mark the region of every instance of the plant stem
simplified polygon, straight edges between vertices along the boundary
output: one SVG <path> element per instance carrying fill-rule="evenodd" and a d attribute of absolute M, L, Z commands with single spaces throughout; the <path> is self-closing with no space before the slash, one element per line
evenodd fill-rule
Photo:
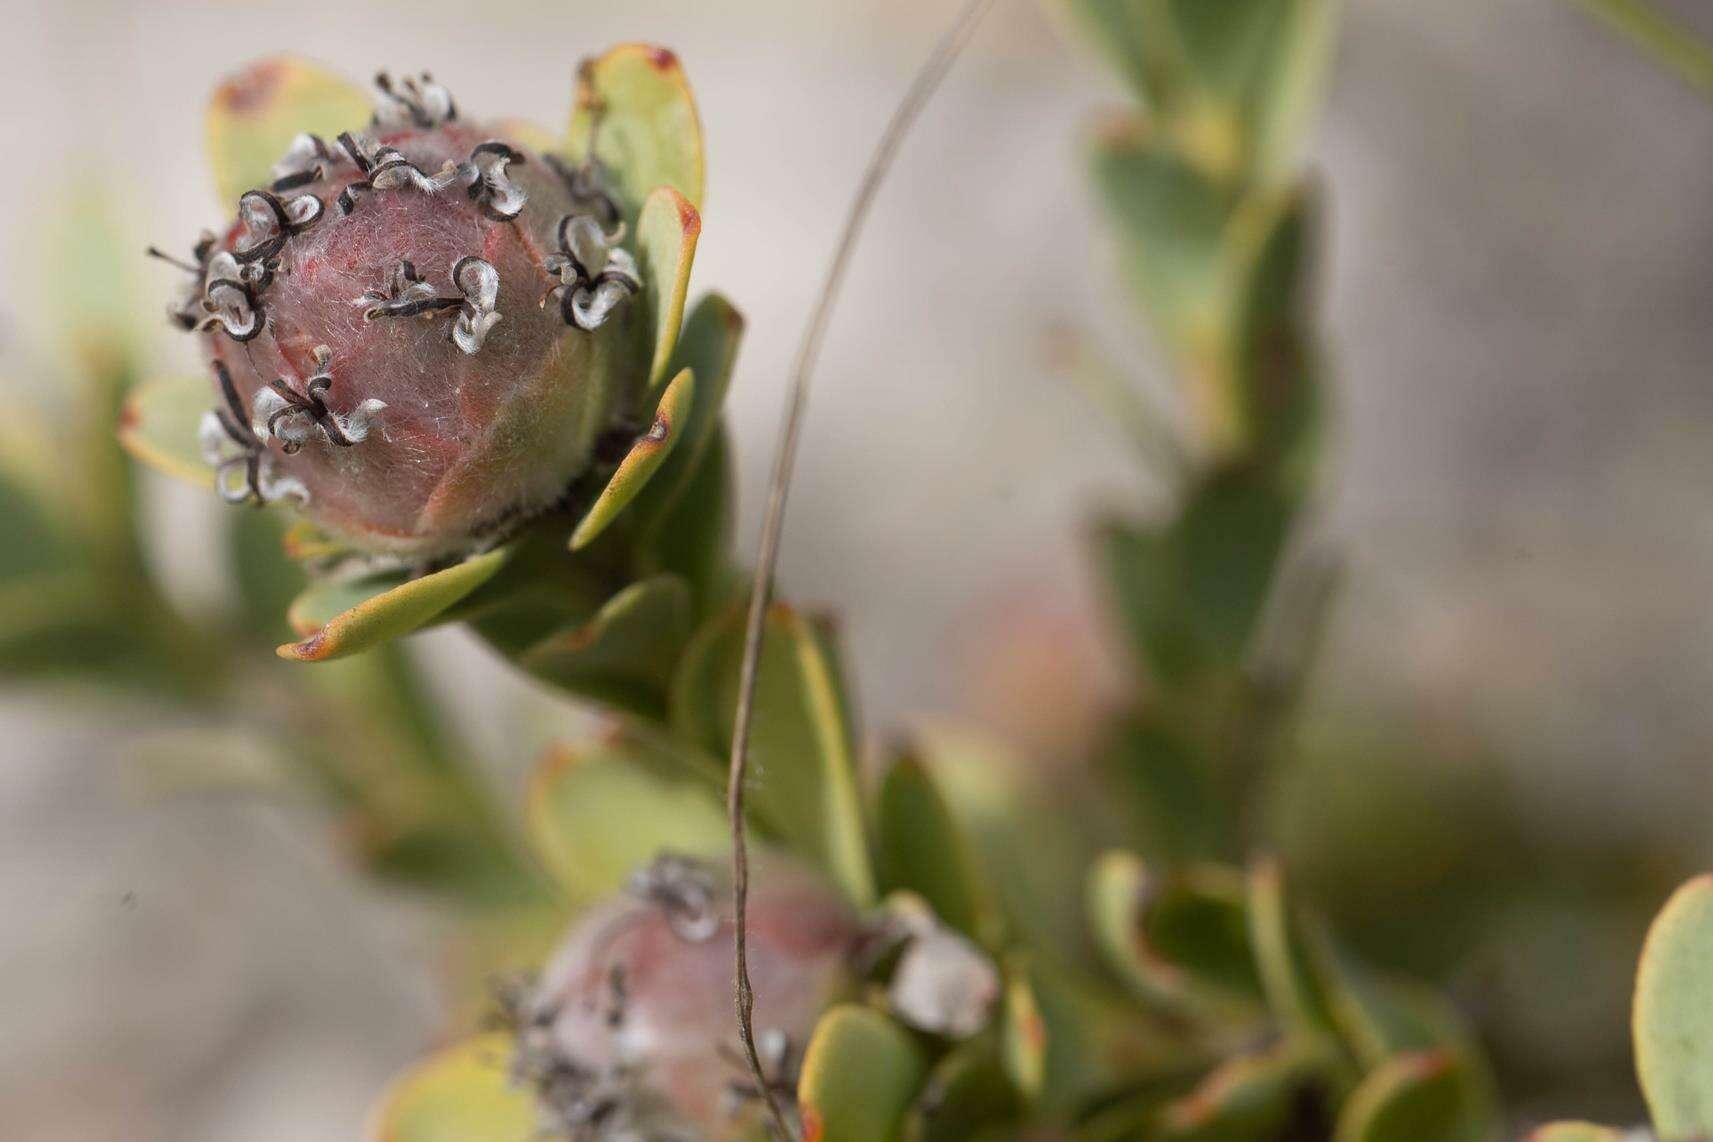
<path fill-rule="evenodd" d="M 748 608 L 728 776 L 727 801 L 733 860 L 735 995 L 740 1037 L 751 1076 L 766 1104 L 773 1129 L 785 1140 L 794 1137 L 757 1054 L 753 1028 L 754 995 L 747 964 L 747 901 L 749 876 L 744 801 L 749 743 L 766 619 L 783 527 L 785 506 L 806 406 L 810 377 L 846 270 L 872 203 L 906 135 L 994 0 L 967 0 L 915 78 L 887 126 L 864 173 L 797 354 L 790 380 L 786 409 L 780 425 Z"/>
<path fill-rule="evenodd" d="M 1663 15 L 1644 0 L 1575 0 L 1581 7 L 1632 42 L 1640 51 L 1706 95 L 1713 97 L 1713 49 L 1697 40 L 1689 31 Z"/>

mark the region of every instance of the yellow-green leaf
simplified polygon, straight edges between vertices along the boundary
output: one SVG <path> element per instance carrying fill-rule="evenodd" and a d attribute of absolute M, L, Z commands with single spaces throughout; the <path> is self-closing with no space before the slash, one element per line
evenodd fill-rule
<path fill-rule="evenodd" d="M 472 557 L 450 567 L 393 586 L 390 579 L 380 582 L 315 585 L 293 604 L 290 618 L 303 639 L 278 647 L 279 657 L 301 661 L 322 661 L 356 653 L 410 633 L 426 625 L 492 578 L 506 563 L 513 552 L 509 546 Z M 370 592 L 366 597 L 354 598 L 366 589 Z"/>
<path fill-rule="evenodd" d="M 1633 1015 L 1634 1048 L 1641 1087 L 1660 1138 L 1670 1142 L 1713 1134 L 1713 873 L 1690 879 L 1673 894 L 1652 924 L 1643 947 L 1636 982 Z"/>
<path fill-rule="evenodd" d="M 538 855 L 576 903 L 588 903 L 623 888 L 629 875 L 664 850 L 719 859 L 730 850 L 729 831 L 714 786 L 662 774 L 637 743 L 617 737 L 606 744 L 582 749 L 560 748 L 549 755 L 532 775 L 525 804 L 528 832 Z"/>
<path fill-rule="evenodd" d="M 164 473 L 206 488 L 213 488 L 214 471 L 203 457 L 198 432 L 203 415 L 214 407 L 215 397 L 207 378 L 169 378 L 146 383 L 130 391 L 122 408 L 118 430 L 119 442 L 135 459 Z"/>
<path fill-rule="evenodd" d="M 1008 968 L 1004 999 L 1001 1046 L 1002 1058 L 1006 1071 L 1019 1091 L 1028 1099 L 1038 1098 L 1045 1084 L 1050 1042 L 1049 1030 L 1026 970 L 1015 962 Z"/>
<path fill-rule="evenodd" d="M 565 147 L 566 157 L 576 164 L 586 161 L 592 155 L 600 161 L 626 211 L 632 219 L 647 195 L 659 186 L 671 186 L 699 210 L 704 190 L 704 160 L 701 128 L 692 92 L 677 57 L 670 50 L 650 44 L 633 43 L 616 46 L 601 56 L 583 61 L 579 68 L 576 96 Z"/>
<path fill-rule="evenodd" d="M 1314 965 L 1302 931 L 1302 922 L 1293 909 L 1286 890 L 1284 871 L 1274 859 L 1257 862 L 1250 875 L 1248 909 L 1251 937 L 1258 970 L 1269 1005 L 1277 1018 L 1289 1032 L 1311 1038 L 1331 1035 L 1335 1029 L 1328 992 Z"/>
<path fill-rule="evenodd" d="M 693 261 L 701 227 L 700 216 L 695 206 L 671 187 L 661 187 L 649 194 L 637 223 L 638 260 L 644 281 L 642 307 L 652 324 L 652 352 L 649 385 L 657 385 L 666 379 L 682 325 Z"/>
<path fill-rule="evenodd" d="M 851 722 L 833 653 L 823 632 L 801 614 L 777 604 L 768 612 L 750 743 L 749 804 L 760 821 L 802 855 L 814 861 L 860 906 L 874 902 L 875 890 L 857 784 Z M 680 735 L 717 756 L 729 753 L 743 640 L 743 614 L 734 608 L 705 625 L 685 652 L 673 688 L 672 717 Z"/>
<path fill-rule="evenodd" d="M 298 133 L 313 132 L 330 140 L 340 132 L 362 126 L 371 114 L 371 100 L 358 88 L 336 74 L 304 60 L 283 55 L 261 59 L 223 81 L 212 95 L 206 121 L 208 155 L 220 200 L 233 204 L 245 191 L 271 183 L 271 170 Z"/>
<path fill-rule="evenodd" d="M 572 551 L 581 550 L 599 536 L 637 496 L 661 467 L 678 443 L 690 417 L 695 386 L 694 373 L 684 368 L 670 383 L 661 397 L 648 430 L 638 436 L 604 487 L 572 533 L 569 544 Z"/>
<path fill-rule="evenodd" d="M 532 1094 L 510 1082 L 510 1037 L 496 1032 L 461 1042 L 432 1055 L 394 1081 L 372 1113 L 367 1134 L 368 1142 L 533 1142 L 540 1137 L 540 1118 Z"/>
<path fill-rule="evenodd" d="M 646 529 L 652 533 L 663 516 L 669 514 L 686 481 L 694 477 L 720 431 L 720 411 L 724 404 L 744 327 L 743 318 L 723 296 L 714 293 L 703 297 L 685 319 L 668 372 L 674 375 L 688 368 L 696 377 L 688 419 L 680 431 L 681 440 L 637 508 L 647 517 Z"/>
<path fill-rule="evenodd" d="M 1621 1130 L 1585 1122 L 1564 1121 L 1547 1124 L 1533 1130 L 1525 1137 L 1524 1142 L 1624 1142 L 1626 1135 Z"/>
<path fill-rule="evenodd" d="M 804 1142 L 887 1142 L 898 1137 L 911 1104 L 923 1082 L 926 1064 L 920 1049 L 907 1032 L 879 1011 L 852 1004 L 837 1006 L 819 1021 L 804 1056 L 798 1091 Z"/>

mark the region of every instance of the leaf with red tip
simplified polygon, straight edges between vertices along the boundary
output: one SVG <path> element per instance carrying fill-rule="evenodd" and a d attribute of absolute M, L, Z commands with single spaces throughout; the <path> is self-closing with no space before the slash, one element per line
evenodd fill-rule
<path fill-rule="evenodd" d="M 690 416 L 679 444 L 631 509 L 638 521 L 637 562 L 645 572 L 671 571 L 689 582 L 698 614 L 709 611 L 729 585 L 732 482 L 729 444 L 725 441 L 721 411 L 731 380 L 744 324 L 741 315 L 721 296 L 704 296 L 685 321 L 672 368 L 692 368 L 696 383 Z"/>
<path fill-rule="evenodd" d="M 1019 962 L 1008 968 L 1004 999 L 1001 1045 L 1001 1057 L 1005 1070 L 1019 1091 L 1028 1099 L 1039 1098 L 1046 1081 L 1050 1034 L 1037 997 L 1026 972 Z"/>
<path fill-rule="evenodd" d="M 672 187 L 698 209 L 703 199 L 704 159 L 702 132 L 694 98 L 679 61 L 671 50 L 653 45 L 632 43 L 617 46 L 598 57 L 586 60 L 579 67 L 575 101 L 564 154 L 574 164 L 596 157 L 631 219 L 645 199 L 658 186 Z"/>
<path fill-rule="evenodd" d="M 805 1142 L 885 1142 L 898 1136 L 927 1071 L 921 1050 L 904 1029 L 877 1010 L 849 1003 L 832 1009 L 817 1024 L 804 1056 L 797 1092 Z"/>
<path fill-rule="evenodd" d="M 1449 1052 L 1436 1051 L 1399 1055 L 1367 1074 L 1345 1103 L 1337 1124 L 1333 1142 L 1420 1142 L 1426 1138 L 1440 1142 L 1481 1142 L 1494 1136 L 1495 1126 L 1478 1079 L 1459 1057 Z"/>
<path fill-rule="evenodd" d="M 315 133 L 330 141 L 342 131 L 362 126 L 371 114 L 372 102 L 362 90 L 336 74 L 304 60 L 284 55 L 261 59 L 223 81 L 213 93 L 206 119 L 208 156 L 220 199 L 233 203 L 247 190 L 269 185 L 273 168 L 299 133 Z"/>
<path fill-rule="evenodd" d="M 673 374 L 688 368 L 695 374 L 695 388 L 687 422 L 680 431 L 681 441 L 637 508 L 652 522 L 644 526 L 652 532 L 659 517 L 667 513 L 687 481 L 694 477 L 720 431 L 721 413 L 731 380 L 744 327 L 744 317 L 719 293 L 702 297 L 683 323 L 668 371 Z"/>
<path fill-rule="evenodd" d="M 1285 1043 L 1264 1051 L 1232 1057 L 1210 1071 L 1195 1088 L 1163 1109 L 1157 1138 L 1173 1142 L 1261 1142 L 1281 1136 L 1287 1125 L 1297 1090 L 1314 1074 L 1314 1059 L 1297 1044 Z"/>
<path fill-rule="evenodd" d="M 661 396 L 650 427 L 633 441 L 630 449 L 570 536 L 569 545 L 572 551 L 582 550 L 597 538 L 624 510 L 660 469 L 677 444 L 690 417 L 695 386 L 694 374 L 687 368 L 676 376 Z"/>
<path fill-rule="evenodd" d="M 532 1142 L 540 1137 L 539 1113 L 530 1090 L 512 1082 L 509 1068 L 512 1046 L 510 1035 L 492 1033 L 456 1043 L 428 1057 L 392 1082 L 372 1112 L 366 1135 L 368 1142 Z"/>
<path fill-rule="evenodd" d="M 676 191 L 663 186 L 649 195 L 637 224 L 637 246 L 644 283 L 641 300 L 644 310 L 652 324 L 652 352 L 649 385 L 659 385 L 667 376 L 682 325 L 693 261 L 701 227 L 700 216 L 695 207 Z"/>
<path fill-rule="evenodd" d="M 353 654 L 413 632 L 429 624 L 493 577 L 508 561 L 513 551 L 509 546 L 472 557 L 442 570 L 400 583 L 390 579 L 314 585 L 294 602 L 289 616 L 295 629 L 305 637 L 300 641 L 278 647 L 279 657 L 300 661 L 323 661 Z"/>
<path fill-rule="evenodd" d="M 161 472 L 211 490 L 214 472 L 203 456 L 198 432 L 203 415 L 213 407 L 215 399 L 207 378 L 171 378 L 144 383 L 129 393 L 123 406 L 117 431 L 119 442 L 133 458 Z"/>

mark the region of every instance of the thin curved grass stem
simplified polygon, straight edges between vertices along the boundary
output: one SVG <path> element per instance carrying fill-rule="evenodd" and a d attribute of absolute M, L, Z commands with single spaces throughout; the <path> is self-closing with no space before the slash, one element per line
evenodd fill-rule
<path fill-rule="evenodd" d="M 749 977 L 747 955 L 747 902 L 749 875 L 744 803 L 749 744 L 766 620 L 783 527 L 786 502 L 806 407 L 810 378 L 846 270 L 874 199 L 906 136 L 951 66 L 966 45 L 994 0 L 967 0 L 917 74 L 889 122 L 867 166 L 800 345 L 790 377 L 786 408 L 781 420 L 748 607 L 728 775 L 727 806 L 732 842 L 734 922 L 735 998 L 741 1045 L 754 1082 L 765 1102 L 771 1126 L 781 1140 L 795 1136 L 758 1056 L 753 1029 L 754 991 Z"/>

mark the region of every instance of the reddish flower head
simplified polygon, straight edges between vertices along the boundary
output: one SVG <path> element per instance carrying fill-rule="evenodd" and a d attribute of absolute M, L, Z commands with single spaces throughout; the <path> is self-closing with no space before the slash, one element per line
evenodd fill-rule
<path fill-rule="evenodd" d="M 198 244 L 186 293 L 170 312 L 178 323 L 205 336 L 216 397 L 201 434 L 221 494 L 232 502 L 290 500 L 317 525 L 357 549 L 420 559 L 468 551 L 553 503 L 588 465 L 598 439 L 625 417 L 647 378 L 647 332 L 636 296 L 643 286 L 622 214 L 596 159 L 574 167 L 530 148 L 502 126 L 465 121 L 447 91 L 426 76 L 396 84 L 382 75 L 380 108 L 368 128 L 327 137 L 300 133 L 273 169 L 271 183 L 244 192 L 232 224 Z"/>
<path fill-rule="evenodd" d="M 648 1137 L 721 1137 L 753 1120 L 756 1096 L 737 1048 L 731 990 L 731 916 L 729 891 L 705 866 L 682 857 L 663 856 L 633 878 L 632 895 L 580 917 L 537 985 L 518 1002 L 518 1072 L 535 1087 L 545 1109 L 565 1128 L 621 1119 Z M 765 1061 L 787 1098 L 794 1082 L 793 1065 L 823 1008 L 851 978 L 851 962 L 863 932 L 846 904 L 810 873 L 782 862 L 773 862 L 755 879 L 749 906 L 748 950 L 756 992 L 755 1028 Z"/>

